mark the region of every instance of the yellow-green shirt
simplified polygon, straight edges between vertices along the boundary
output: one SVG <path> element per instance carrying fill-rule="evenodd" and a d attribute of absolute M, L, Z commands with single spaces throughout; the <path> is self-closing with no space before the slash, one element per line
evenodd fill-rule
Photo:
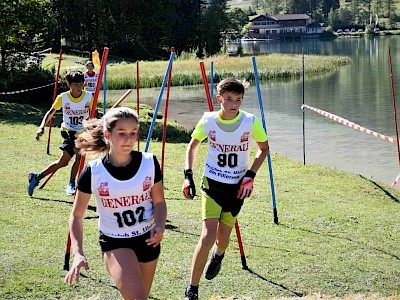
<path fill-rule="evenodd" d="M 234 119 L 230 120 L 224 120 L 218 115 L 217 119 L 217 123 L 219 127 L 226 131 L 233 131 L 240 125 L 243 114 L 241 110 L 240 110 L 238 115 Z M 252 128 L 252 139 L 257 142 L 265 142 L 269 139 L 264 129 L 260 120 L 256 116 Z M 202 141 L 207 138 L 207 133 L 204 132 L 204 122 L 203 124 L 204 117 L 200 119 L 200 120 L 192 133 L 191 137 L 200 141 Z"/>

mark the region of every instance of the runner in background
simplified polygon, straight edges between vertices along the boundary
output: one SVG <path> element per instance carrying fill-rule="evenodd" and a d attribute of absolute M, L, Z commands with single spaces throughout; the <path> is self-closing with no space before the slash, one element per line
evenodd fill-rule
<path fill-rule="evenodd" d="M 85 90 L 89 92 L 94 93 L 96 88 L 96 84 L 98 77 L 98 72 L 94 71 L 94 69 L 95 67 L 93 62 L 91 61 L 87 61 L 85 64 L 86 70 L 84 73 L 85 86 Z"/>

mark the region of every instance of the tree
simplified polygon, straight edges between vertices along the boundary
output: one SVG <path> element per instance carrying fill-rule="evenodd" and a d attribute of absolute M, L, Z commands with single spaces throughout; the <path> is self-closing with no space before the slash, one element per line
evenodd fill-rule
<path fill-rule="evenodd" d="M 202 32 L 206 33 L 203 38 L 204 44 L 204 48 L 207 55 L 213 55 L 219 52 L 222 46 L 224 37 L 223 33 L 225 33 L 228 27 L 228 23 L 229 21 L 227 13 L 226 0 L 211 0 L 209 5 L 204 9 L 202 16 Z"/>
<path fill-rule="evenodd" d="M 286 0 L 287 9 L 287 13 L 292 14 L 299 14 L 306 13 L 308 10 L 309 12 L 309 6 L 307 1 L 305 0 Z"/>
<path fill-rule="evenodd" d="M 6 0 L 0 1 L 0 42 L 1 64 L 3 68 L 7 68 L 7 57 L 19 51 L 30 52 L 34 50 L 35 46 L 34 40 L 35 36 L 40 33 L 41 27 L 40 25 L 42 20 L 41 17 L 42 11 L 41 11 L 44 0 L 22 0 L 18 1 Z"/>
<path fill-rule="evenodd" d="M 348 25 L 350 25 L 352 23 L 353 17 L 352 13 L 349 9 L 345 8 L 340 8 L 339 11 L 339 19 L 341 23 L 343 26 Z"/>
<path fill-rule="evenodd" d="M 332 8 L 331 9 L 329 13 L 328 22 L 329 20 L 330 25 L 334 30 L 338 29 L 341 25 L 340 18 L 339 20 L 339 15 L 338 11 Z"/>
<path fill-rule="evenodd" d="M 228 12 L 227 16 L 229 20 L 228 26 L 227 30 L 231 32 L 236 32 L 240 33 L 243 27 L 244 26 L 249 22 L 249 18 L 248 16 L 242 9 L 238 8 L 234 8 L 234 9 Z"/>
<path fill-rule="evenodd" d="M 261 0 L 251 0 L 251 4 L 255 11 L 256 11 L 260 9 L 262 5 L 261 4 Z"/>
<path fill-rule="evenodd" d="M 166 11 L 166 13 L 172 21 L 172 31 L 171 42 L 175 47 L 178 55 L 184 51 L 191 52 L 195 51 L 200 43 L 201 37 L 201 30 L 200 26 L 201 18 L 201 8 L 203 4 L 200 0 L 175 0 L 172 4 L 170 9 Z"/>

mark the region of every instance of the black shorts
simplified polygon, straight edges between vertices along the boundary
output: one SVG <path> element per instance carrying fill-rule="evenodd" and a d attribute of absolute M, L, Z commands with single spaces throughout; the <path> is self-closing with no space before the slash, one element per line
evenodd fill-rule
<path fill-rule="evenodd" d="M 240 184 L 228 184 L 217 181 L 203 176 L 202 181 L 202 185 L 201 187 L 204 192 L 214 200 L 217 204 L 221 206 L 223 212 L 230 212 L 234 218 L 240 211 L 244 201 L 238 198 L 237 195 L 238 189 L 239 191 Z"/>
<path fill-rule="evenodd" d="M 139 262 L 143 263 L 150 262 L 158 258 L 160 253 L 160 244 L 156 247 L 151 246 L 153 245 L 147 246 L 146 239 L 150 238 L 151 231 L 139 236 L 128 238 L 115 238 L 104 235 L 100 230 L 99 237 L 99 242 L 101 250 L 103 254 L 108 251 L 123 248 L 128 248 L 133 250 L 137 257 Z"/>
<path fill-rule="evenodd" d="M 75 154 L 75 150 L 74 152 L 75 145 L 76 135 L 75 137 L 76 132 L 74 131 L 68 131 L 62 130 L 61 132 L 61 136 L 62 136 L 64 140 L 62 145 L 59 147 L 62 151 L 66 151 L 72 158 Z"/>

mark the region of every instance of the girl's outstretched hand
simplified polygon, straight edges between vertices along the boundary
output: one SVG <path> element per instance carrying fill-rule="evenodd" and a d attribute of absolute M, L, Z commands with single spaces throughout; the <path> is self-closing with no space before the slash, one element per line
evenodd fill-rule
<path fill-rule="evenodd" d="M 146 241 L 148 246 L 152 245 L 153 247 L 157 247 L 161 242 L 163 238 L 163 233 L 164 231 L 161 227 L 156 225 L 152 230 L 151 234 L 151 238 L 147 239 Z"/>
<path fill-rule="evenodd" d="M 74 279 L 79 285 L 80 272 L 81 266 L 82 268 L 83 266 L 88 273 L 89 269 L 88 263 L 85 256 L 79 254 L 75 254 L 73 264 L 66 276 L 65 275 L 64 281 L 66 284 L 71 285 Z"/>

